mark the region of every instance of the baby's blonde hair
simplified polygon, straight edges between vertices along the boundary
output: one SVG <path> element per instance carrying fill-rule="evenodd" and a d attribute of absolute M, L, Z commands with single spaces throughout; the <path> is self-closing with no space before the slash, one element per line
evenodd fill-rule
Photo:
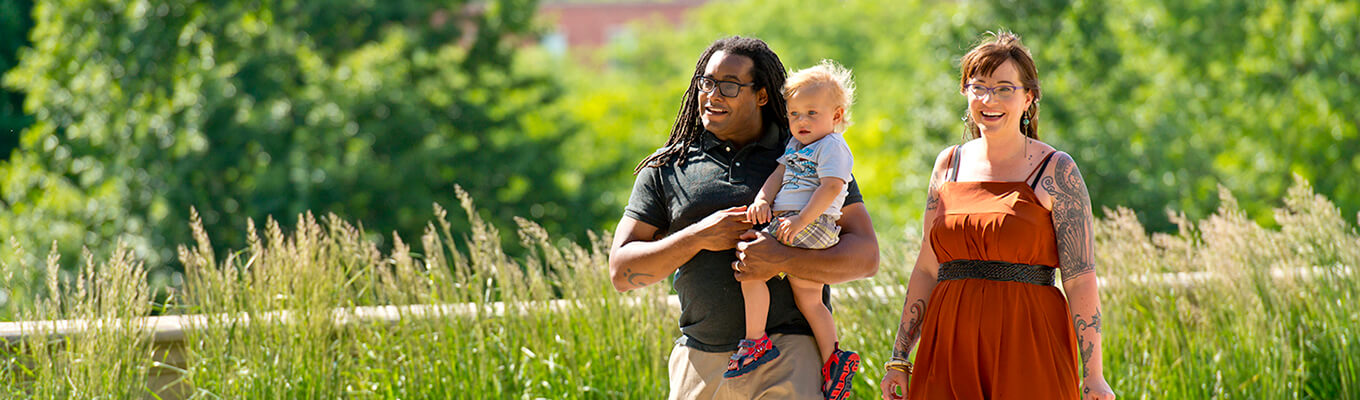
<path fill-rule="evenodd" d="M 812 67 L 790 73 L 781 92 L 784 98 L 787 99 L 801 90 L 813 87 L 826 86 L 832 97 L 843 110 L 842 121 L 836 125 L 836 129 L 843 132 L 852 123 L 850 108 L 854 101 L 855 86 L 851 71 L 831 60 L 827 59 Z"/>

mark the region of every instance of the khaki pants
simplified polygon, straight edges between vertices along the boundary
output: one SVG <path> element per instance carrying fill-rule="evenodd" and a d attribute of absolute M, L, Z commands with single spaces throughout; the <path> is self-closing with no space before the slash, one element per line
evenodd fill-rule
<path fill-rule="evenodd" d="M 670 390 L 669 400 L 747 399 L 823 399 L 821 370 L 822 364 L 815 339 L 811 336 L 775 334 L 769 337 L 781 353 L 779 357 L 738 378 L 724 379 L 723 373 L 733 352 L 712 353 L 697 350 L 677 344 L 670 355 L 669 364 Z"/>

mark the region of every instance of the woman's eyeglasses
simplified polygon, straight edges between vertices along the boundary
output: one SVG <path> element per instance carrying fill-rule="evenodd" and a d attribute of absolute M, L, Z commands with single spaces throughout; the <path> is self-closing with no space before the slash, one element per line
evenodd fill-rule
<path fill-rule="evenodd" d="M 994 97 L 1001 100 L 1008 100 L 1020 90 L 1025 88 L 1022 86 L 1004 85 L 1000 85 L 993 87 L 989 87 L 978 84 L 968 84 L 964 86 L 964 93 L 976 98 L 981 98 L 990 93 Z"/>

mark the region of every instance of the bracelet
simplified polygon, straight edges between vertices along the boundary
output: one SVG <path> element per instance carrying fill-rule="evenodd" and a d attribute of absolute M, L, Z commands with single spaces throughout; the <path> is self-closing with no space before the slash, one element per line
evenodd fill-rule
<path fill-rule="evenodd" d="M 902 372 L 909 375 L 913 374 L 913 369 L 914 365 L 910 362 L 904 359 L 894 358 L 884 364 L 884 368 L 889 371 L 894 370 Z"/>

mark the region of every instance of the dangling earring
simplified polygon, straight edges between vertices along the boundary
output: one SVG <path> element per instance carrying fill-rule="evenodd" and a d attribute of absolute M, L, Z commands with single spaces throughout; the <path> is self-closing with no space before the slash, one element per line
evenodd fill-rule
<path fill-rule="evenodd" d="M 1030 119 L 1029 114 L 1030 113 L 1026 112 L 1022 114 L 1022 124 L 1026 126 L 1030 124 Z"/>
<path fill-rule="evenodd" d="M 960 118 L 963 123 L 963 135 L 962 140 L 965 142 L 974 138 L 975 131 L 973 129 L 973 125 L 967 113 Z"/>

